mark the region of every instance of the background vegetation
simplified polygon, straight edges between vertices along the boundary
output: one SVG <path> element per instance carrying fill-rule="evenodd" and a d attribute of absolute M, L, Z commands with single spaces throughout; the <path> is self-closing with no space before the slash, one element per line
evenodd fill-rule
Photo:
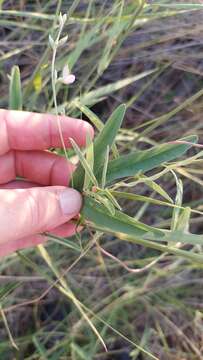
<path fill-rule="evenodd" d="M 0 107 L 8 107 L 9 81 L 8 77 L 14 64 L 20 68 L 23 91 L 23 110 L 53 112 L 53 96 L 51 86 L 50 67 L 52 51 L 48 43 L 48 35 L 54 33 L 56 26 L 56 16 L 60 11 L 69 15 L 63 34 L 69 34 L 69 42 L 58 52 L 56 65 L 59 70 L 68 62 L 78 80 L 68 88 L 63 85 L 57 88 L 59 109 L 65 108 L 66 114 L 88 119 L 87 106 L 105 122 L 117 105 L 123 102 L 128 106 L 123 126 L 117 137 L 118 150 L 124 154 L 133 149 L 146 149 L 151 146 L 192 134 L 198 134 L 200 144 L 203 136 L 202 107 L 202 60 L 203 6 L 200 1 L 173 1 L 109 0 L 105 1 L 93 0 L 33 1 L 29 0 L 11 1 L 1 0 L 0 23 Z M 103 235 L 98 244 L 90 231 L 86 229 L 81 239 L 87 246 L 87 251 L 80 255 L 67 245 L 78 244 L 78 238 L 49 241 L 47 248 L 51 257 L 51 267 L 47 266 L 38 249 L 24 250 L 0 261 L 0 300 L 1 304 L 0 343 L 0 359 L 76 359 L 123 360 L 134 359 L 188 360 L 203 359 L 203 324 L 202 265 L 173 255 L 165 254 L 137 245 L 123 242 L 109 234 Z M 182 179 L 184 191 L 181 201 L 181 190 L 173 173 L 157 177 L 156 184 L 148 181 L 137 182 L 131 190 L 136 194 L 166 201 L 168 197 L 199 212 L 191 214 L 190 229 L 193 233 L 202 234 L 203 175 L 201 154 L 195 159 L 198 149 L 193 147 L 189 152 L 190 160 L 176 163 L 173 169 L 178 179 Z M 121 204 L 125 212 L 146 223 L 158 227 L 169 228 L 172 208 L 143 201 L 134 202 L 123 200 Z M 85 312 L 91 319 L 108 348 L 107 354 L 99 340 L 77 308 L 76 303 L 52 285 L 59 275 L 56 268 L 64 275 L 75 297 L 86 307 Z"/>

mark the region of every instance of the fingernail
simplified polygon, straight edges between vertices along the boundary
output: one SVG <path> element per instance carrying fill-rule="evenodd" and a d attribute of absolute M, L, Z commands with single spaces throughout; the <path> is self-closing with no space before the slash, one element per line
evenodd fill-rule
<path fill-rule="evenodd" d="M 79 192 L 73 189 L 69 188 L 68 188 L 62 192 L 59 196 L 59 199 L 62 211 L 64 215 L 74 215 L 78 214 L 81 208 L 82 204 L 82 198 Z"/>

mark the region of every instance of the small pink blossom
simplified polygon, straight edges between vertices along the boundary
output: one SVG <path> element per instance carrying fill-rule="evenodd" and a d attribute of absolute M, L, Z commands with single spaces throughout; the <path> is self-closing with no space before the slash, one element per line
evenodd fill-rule
<path fill-rule="evenodd" d="M 75 75 L 70 73 L 69 66 L 67 65 L 65 65 L 62 72 L 62 80 L 64 84 L 70 84 L 74 83 L 75 79 Z"/>

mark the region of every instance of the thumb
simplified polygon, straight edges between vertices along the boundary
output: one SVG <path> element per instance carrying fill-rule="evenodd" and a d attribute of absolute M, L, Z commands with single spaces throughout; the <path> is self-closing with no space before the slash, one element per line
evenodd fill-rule
<path fill-rule="evenodd" d="M 78 214 L 82 205 L 82 198 L 79 192 L 73 189 L 60 186 L 53 186 L 49 187 L 38 187 L 26 189 L 18 189 L 12 190 L 8 189 L 0 190 L 0 244 L 27 236 L 45 232 L 58 226 L 66 222 Z"/>

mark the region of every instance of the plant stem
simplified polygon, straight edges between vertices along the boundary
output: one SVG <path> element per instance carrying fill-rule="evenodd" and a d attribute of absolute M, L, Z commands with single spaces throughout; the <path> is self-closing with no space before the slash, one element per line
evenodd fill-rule
<path fill-rule="evenodd" d="M 55 45 L 53 49 L 52 61 L 51 66 L 51 79 L 52 85 L 53 97 L 55 112 L 57 119 L 57 123 L 59 131 L 59 134 L 62 145 L 65 155 L 65 156 L 68 161 L 68 157 L 64 140 L 59 116 L 58 111 L 57 99 L 56 92 L 56 88 L 55 69 L 55 64 L 57 48 L 58 42 L 60 38 L 63 27 L 64 26 L 60 26 L 59 31 L 57 37 L 55 41 Z"/>

